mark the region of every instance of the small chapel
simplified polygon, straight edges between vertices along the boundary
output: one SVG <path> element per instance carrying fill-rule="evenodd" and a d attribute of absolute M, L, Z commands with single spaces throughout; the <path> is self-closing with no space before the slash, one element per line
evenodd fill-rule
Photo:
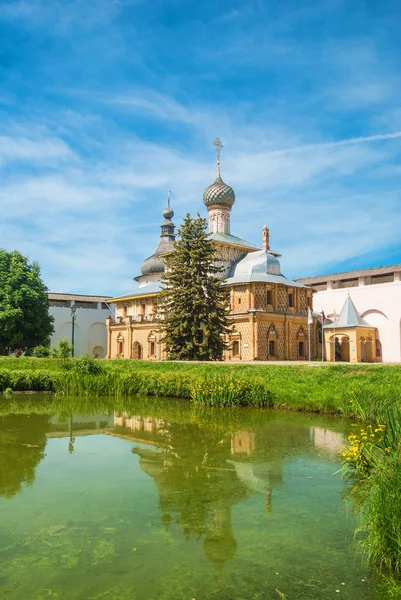
<path fill-rule="evenodd" d="M 307 360 L 310 343 L 312 356 L 317 356 L 317 328 L 313 325 L 308 327 L 308 308 L 312 309 L 312 289 L 301 283 L 286 278 L 281 272 L 279 254 L 271 250 L 268 226 L 262 228 L 262 248 L 232 234 L 230 222 L 231 212 L 236 199 L 234 190 L 222 180 L 220 165 L 221 142 L 218 138 L 215 142 L 217 150 L 217 172 L 215 181 L 204 190 L 203 200 L 208 212 L 209 235 L 216 248 L 216 262 L 221 268 L 222 285 L 229 291 L 230 305 L 229 323 L 230 331 L 226 340 L 226 349 L 222 358 L 226 361 L 283 360 Z M 108 345 L 107 358 L 162 360 L 166 358 L 166 350 L 160 342 L 161 336 L 157 315 L 158 299 L 163 292 L 161 280 L 165 271 L 164 257 L 174 250 L 175 228 L 169 194 L 167 205 L 164 210 L 159 241 L 155 252 L 142 262 L 140 275 L 134 278 L 138 287 L 128 294 L 111 299 L 116 308 L 115 318 L 107 318 Z"/>

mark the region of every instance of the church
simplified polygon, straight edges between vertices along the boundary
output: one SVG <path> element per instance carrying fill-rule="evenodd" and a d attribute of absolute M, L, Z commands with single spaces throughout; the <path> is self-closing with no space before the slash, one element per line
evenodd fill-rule
<path fill-rule="evenodd" d="M 208 212 L 209 235 L 216 248 L 216 262 L 221 268 L 222 285 L 229 291 L 230 303 L 230 331 L 226 340 L 227 346 L 222 359 L 227 361 L 280 360 L 304 360 L 308 358 L 310 343 L 312 356 L 318 356 L 317 326 L 313 325 L 308 326 L 308 308 L 312 309 L 312 289 L 301 282 L 288 279 L 281 273 L 279 254 L 270 249 L 269 230 L 265 225 L 262 231 L 262 248 L 232 234 L 230 224 L 231 211 L 236 200 L 234 190 L 222 180 L 220 168 L 220 155 L 221 143 L 218 138 L 215 142 L 217 150 L 217 172 L 215 181 L 204 190 L 203 200 Z M 158 360 L 167 358 L 165 349 L 160 342 L 161 335 L 158 325 L 158 299 L 162 291 L 161 279 L 165 270 L 164 256 L 174 250 L 175 227 L 172 221 L 174 215 L 169 196 L 167 205 L 164 210 L 159 242 L 153 254 L 142 262 L 140 275 L 134 278 L 138 285 L 133 292 L 109 300 L 115 305 L 115 316 L 107 319 L 108 346 L 107 358 Z"/>

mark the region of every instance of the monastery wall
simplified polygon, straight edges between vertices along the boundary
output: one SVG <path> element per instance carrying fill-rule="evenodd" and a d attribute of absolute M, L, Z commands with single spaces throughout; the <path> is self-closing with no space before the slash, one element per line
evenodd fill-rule
<path fill-rule="evenodd" d="M 372 326 L 377 328 L 377 353 L 376 360 L 386 362 L 401 362 L 401 280 L 373 285 L 361 285 L 357 287 L 321 290 L 315 293 L 313 299 L 314 312 L 320 313 L 323 309 L 327 317 L 331 317 L 335 314 L 339 315 L 349 293 L 360 315 Z"/>

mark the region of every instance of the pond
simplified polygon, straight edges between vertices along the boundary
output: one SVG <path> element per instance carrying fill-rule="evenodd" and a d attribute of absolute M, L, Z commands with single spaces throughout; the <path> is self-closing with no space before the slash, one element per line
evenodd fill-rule
<path fill-rule="evenodd" d="M 305 600 L 378 598 L 353 546 L 355 523 L 344 501 L 344 485 L 341 478 L 339 452 L 351 425 L 342 418 L 267 410 L 205 410 L 186 403 L 164 399 L 101 400 L 66 400 L 39 396 L 0 401 L 0 597 L 12 600 L 76 599 L 183 600 L 250 600 L 287 598 Z"/>

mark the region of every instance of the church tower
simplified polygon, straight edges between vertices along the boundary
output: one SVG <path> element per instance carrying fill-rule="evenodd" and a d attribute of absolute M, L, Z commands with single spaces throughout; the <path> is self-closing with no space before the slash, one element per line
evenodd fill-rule
<path fill-rule="evenodd" d="M 225 234 L 230 234 L 230 212 L 235 200 L 235 194 L 232 188 L 223 182 L 220 171 L 220 151 L 223 146 L 221 141 L 218 137 L 214 142 L 217 152 L 217 174 L 215 182 L 206 189 L 203 195 L 203 201 L 208 210 L 209 216 L 209 233 L 214 234 L 218 233 Z"/>

